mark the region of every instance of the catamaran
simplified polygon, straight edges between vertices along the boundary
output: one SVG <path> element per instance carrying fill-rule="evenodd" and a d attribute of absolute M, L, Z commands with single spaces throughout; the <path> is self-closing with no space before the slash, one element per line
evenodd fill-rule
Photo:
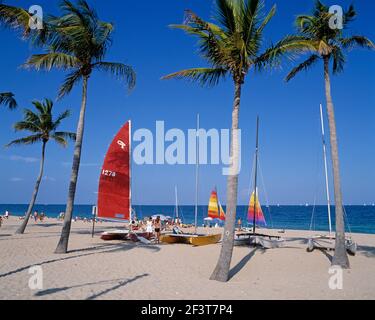
<path fill-rule="evenodd" d="M 256 130 L 256 143 L 255 156 L 254 179 L 254 188 L 252 194 L 250 198 L 248 210 L 248 220 L 253 226 L 251 231 L 239 232 L 235 234 L 234 244 L 238 246 L 241 245 L 247 245 L 260 246 L 266 249 L 278 248 L 283 246 L 286 241 L 279 236 L 268 235 L 257 233 L 257 227 L 265 227 L 267 226 L 265 218 L 259 201 L 258 190 L 258 173 L 259 151 L 259 117 L 257 117 Z"/>
<path fill-rule="evenodd" d="M 131 121 L 129 120 L 124 125 L 117 134 L 110 145 L 104 160 L 100 175 L 98 195 L 98 204 L 97 217 L 103 219 L 112 221 L 127 222 L 131 221 L 134 217 L 135 212 L 132 208 L 131 175 Z M 134 232 L 130 229 L 123 229 L 110 231 L 102 233 L 101 239 L 106 240 L 125 240 L 129 239 L 138 240 L 148 244 L 150 242 L 145 238 L 148 234 L 139 232 Z"/>
<path fill-rule="evenodd" d="M 198 221 L 198 207 L 199 175 L 199 129 L 200 125 L 199 120 L 199 114 L 197 120 L 196 148 L 196 171 L 195 169 L 196 176 L 195 199 L 195 220 L 194 225 L 195 233 L 184 233 L 179 230 L 175 228 L 173 233 L 163 234 L 160 239 L 162 242 L 169 243 L 179 243 L 190 244 L 194 246 L 201 246 L 205 245 L 214 244 L 220 241 L 222 236 L 221 234 L 210 234 L 206 235 L 197 233 Z"/>
<path fill-rule="evenodd" d="M 326 144 L 323 111 L 322 105 L 320 105 L 320 116 L 321 122 L 322 140 L 323 150 L 324 168 L 325 178 L 326 194 L 327 206 L 328 222 L 329 232 L 328 236 L 324 235 L 320 235 L 314 236 L 308 240 L 308 244 L 307 251 L 311 252 L 315 249 L 334 250 L 335 244 L 335 237 L 332 232 L 331 206 L 329 186 L 329 180 L 328 173 Z M 345 242 L 346 248 L 348 253 L 355 256 L 357 249 L 357 244 L 353 241 L 351 237 L 346 237 Z M 314 209 L 311 221 L 310 230 L 312 230 L 314 214 Z M 345 213 L 345 208 L 343 208 L 343 209 Z"/>

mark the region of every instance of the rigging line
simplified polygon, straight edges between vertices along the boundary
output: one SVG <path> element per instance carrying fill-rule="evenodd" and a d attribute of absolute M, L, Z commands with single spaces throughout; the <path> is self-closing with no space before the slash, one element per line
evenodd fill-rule
<path fill-rule="evenodd" d="M 254 153 L 253 156 L 252 169 L 250 173 L 250 176 L 248 188 L 248 199 L 250 199 L 252 195 L 252 191 L 253 193 L 252 187 L 253 183 L 252 183 L 254 175 L 255 175 L 255 161 L 256 153 Z M 248 226 L 249 224 L 247 212 L 248 214 L 248 207 L 250 204 L 245 207 L 244 218 L 245 220 L 243 221 L 247 221 Z"/>
<path fill-rule="evenodd" d="M 350 236 L 351 238 L 352 236 L 352 232 L 348 216 L 346 210 L 345 206 L 343 205 L 344 218 L 346 221 L 348 228 Z"/>
<path fill-rule="evenodd" d="M 310 227 L 310 231 L 315 230 L 316 224 L 315 226 L 316 218 L 315 220 L 316 205 L 318 192 L 320 188 L 318 187 L 322 184 L 319 183 L 320 178 L 322 177 L 321 173 L 321 169 L 322 167 L 320 163 L 321 163 L 319 159 L 321 157 L 320 156 L 317 152 L 316 157 L 316 174 L 314 198 L 314 203 L 312 211 L 312 215 Z"/>
<path fill-rule="evenodd" d="M 263 189 L 265 197 L 267 209 L 271 222 L 271 227 L 273 230 L 274 226 L 271 211 L 270 207 L 269 202 L 268 194 L 265 186 L 263 172 L 261 165 L 260 157 L 258 154 L 258 163 L 261 179 Z"/>
<path fill-rule="evenodd" d="M 322 174 L 323 168 L 321 160 L 322 155 L 317 151 L 315 155 L 316 156 L 315 167 L 316 172 L 315 176 L 316 178 L 315 182 L 314 203 L 311 220 L 310 227 L 310 231 L 315 230 L 316 230 L 316 221 L 315 217 L 316 209 L 316 205 L 318 193 L 319 190 L 321 190 L 321 185 L 319 182 L 322 178 Z M 316 135 L 317 137 L 321 135 L 321 125 L 320 121 L 316 121 L 319 123 L 319 127 L 317 124 L 317 133 Z M 315 140 L 315 142 L 317 146 L 314 150 L 321 150 L 321 140 Z"/>

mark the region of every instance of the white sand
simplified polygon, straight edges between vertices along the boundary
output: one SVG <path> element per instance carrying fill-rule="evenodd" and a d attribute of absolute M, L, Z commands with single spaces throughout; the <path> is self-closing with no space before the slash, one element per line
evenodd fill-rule
<path fill-rule="evenodd" d="M 288 248 L 264 251 L 252 248 L 238 247 L 234 249 L 232 264 L 232 278 L 227 284 L 208 280 L 217 260 L 220 249 L 220 244 L 201 247 L 193 247 L 186 245 L 155 245 L 147 246 L 120 241 L 106 242 L 100 240 L 98 231 L 114 228 L 113 224 L 105 223 L 98 226 L 95 238 L 91 239 L 91 225 L 83 222 L 73 223 L 69 249 L 70 253 L 66 255 L 57 255 L 53 253 L 57 243 L 62 224 L 52 219 L 43 224 L 30 223 L 25 235 L 13 235 L 20 222 L 11 217 L 0 229 L 0 299 L 375 299 L 375 235 L 354 234 L 354 238 L 359 244 L 357 257 L 350 257 L 351 269 L 344 271 L 343 290 L 330 290 L 328 284 L 331 253 L 325 254 L 319 251 L 306 253 L 306 238 L 309 233 L 305 231 L 287 231 L 284 236 L 288 239 Z M 35 291 L 29 289 L 29 266 L 41 265 L 43 269 L 43 290 Z"/>

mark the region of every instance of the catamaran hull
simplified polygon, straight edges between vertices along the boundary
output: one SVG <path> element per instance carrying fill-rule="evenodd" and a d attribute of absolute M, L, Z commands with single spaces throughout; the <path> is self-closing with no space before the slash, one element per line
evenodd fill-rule
<path fill-rule="evenodd" d="M 285 240 L 283 239 L 272 239 L 267 237 L 259 236 L 251 236 L 250 239 L 250 245 L 255 246 L 259 246 L 265 249 L 272 249 L 281 248 L 285 246 Z"/>
<path fill-rule="evenodd" d="M 165 243 L 172 244 L 178 243 L 183 244 L 189 244 L 195 246 L 203 246 L 218 243 L 221 239 L 221 234 L 207 235 L 189 235 L 181 234 L 183 235 L 167 234 L 161 236 L 160 240 Z"/>
<path fill-rule="evenodd" d="M 310 252 L 314 251 L 315 249 L 331 251 L 335 250 L 335 238 L 323 237 L 317 237 L 315 238 L 310 238 L 308 242 L 307 251 Z M 346 239 L 345 242 L 345 246 L 347 251 L 349 255 L 355 256 L 357 251 L 357 245 L 354 241 L 350 239 Z"/>
<path fill-rule="evenodd" d="M 285 240 L 281 238 L 271 236 L 263 235 L 241 234 L 239 234 L 235 236 L 234 243 L 235 246 L 259 246 L 265 249 L 270 249 L 281 248 L 285 246 Z"/>
<path fill-rule="evenodd" d="M 113 230 L 115 231 L 111 231 L 102 233 L 101 238 L 101 239 L 105 241 L 122 240 L 127 240 L 129 236 L 130 231 L 128 230 Z"/>

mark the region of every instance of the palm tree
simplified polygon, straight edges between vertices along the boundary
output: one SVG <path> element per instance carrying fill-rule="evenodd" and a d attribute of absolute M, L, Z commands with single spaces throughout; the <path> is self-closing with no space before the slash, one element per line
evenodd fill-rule
<path fill-rule="evenodd" d="M 332 165 L 333 170 L 336 216 L 336 236 L 335 251 L 332 264 L 346 268 L 350 267 L 345 245 L 345 230 L 340 176 L 338 147 L 334 107 L 331 94 L 330 63 L 332 63 L 332 68 L 333 74 L 337 74 L 343 71 L 345 60 L 344 50 L 351 49 L 355 47 L 370 48 L 374 48 L 374 44 L 366 37 L 359 35 L 346 36 L 344 31 L 348 25 L 356 17 L 356 12 L 352 4 L 343 15 L 343 23 L 344 29 L 341 30 L 330 27 L 330 21 L 334 15 L 329 13 L 329 7 L 316 0 L 315 9 L 312 15 L 301 15 L 296 18 L 296 25 L 300 34 L 303 38 L 304 43 L 309 45 L 311 53 L 308 59 L 297 66 L 287 75 L 286 80 L 289 81 L 298 73 L 303 70 L 307 70 L 322 59 L 324 67 L 325 90 L 327 105 L 327 111 L 329 122 Z"/>
<path fill-rule="evenodd" d="M 14 109 L 17 107 L 17 103 L 14 97 L 14 94 L 9 92 L 5 92 L 7 93 L 0 93 L 0 105 L 6 105 L 10 110 Z"/>
<path fill-rule="evenodd" d="M 253 69 L 262 70 L 270 65 L 278 64 L 278 58 L 292 48 L 297 52 L 299 44 L 294 37 L 287 37 L 268 49 L 262 52 L 263 33 L 264 29 L 276 12 L 276 5 L 265 16 L 263 13 L 264 5 L 262 1 L 256 0 L 216 0 L 216 19 L 218 24 L 205 21 L 190 10 L 186 11 L 186 22 L 182 25 L 172 25 L 171 27 L 184 30 L 187 34 L 199 37 L 199 50 L 201 55 L 208 63 L 210 67 L 187 69 L 167 75 L 162 79 L 186 79 L 210 86 L 218 84 L 220 80 L 227 76 L 232 78 L 234 85 L 234 99 L 232 113 L 231 155 L 232 171 L 228 177 L 227 186 L 227 215 L 221 252 L 217 265 L 210 279 L 224 282 L 228 281 L 233 248 L 238 186 L 238 178 L 239 148 L 238 141 L 239 115 L 242 87 L 249 72 Z"/>
<path fill-rule="evenodd" d="M 18 234 L 23 234 L 25 230 L 34 206 L 37 196 L 40 184 L 43 177 L 43 173 L 45 157 L 45 151 L 47 143 L 51 140 L 66 148 L 68 139 L 75 140 L 75 134 L 70 132 L 61 132 L 57 130 L 63 120 L 70 116 L 70 112 L 67 110 L 62 113 L 55 119 L 53 119 L 52 108 L 53 110 L 53 102 L 47 98 L 44 102 L 36 101 L 33 102 L 36 112 L 29 109 L 24 109 L 24 119 L 21 121 L 14 124 L 15 131 L 30 131 L 32 134 L 26 137 L 15 140 L 9 143 L 7 146 L 18 145 L 30 145 L 41 142 L 42 144 L 42 152 L 40 164 L 40 170 L 26 215 L 25 219 L 22 224 L 16 232 Z"/>
<path fill-rule="evenodd" d="M 88 81 L 94 70 L 109 72 L 120 80 L 125 80 L 130 91 L 135 85 L 135 73 L 132 67 L 121 63 L 105 62 L 103 60 L 112 42 L 113 24 L 99 20 L 94 9 L 90 8 L 86 1 L 80 0 L 75 4 L 67 0 L 63 0 L 60 7 L 64 15 L 59 17 L 51 16 L 45 19 L 49 29 L 48 36 L 45 41 L 48 46 L 48 53 L 34 55 L 25 63 L 25 67 L 37 70 L 45 70 L 49 71 L 54 68 L 72 71 L 67 76 L 59 91 L 59 98 L 69 94 L 75 85 L 82 81 L 83 85 L 82 99 L 79 120 L 77 128 L 77 136 L 74 153 L 65 217 L 60 240 L 55 251 L 57 253 L 67 253 L 73 207 L 79 170 L 85 121 L 87 98 Z"/>

